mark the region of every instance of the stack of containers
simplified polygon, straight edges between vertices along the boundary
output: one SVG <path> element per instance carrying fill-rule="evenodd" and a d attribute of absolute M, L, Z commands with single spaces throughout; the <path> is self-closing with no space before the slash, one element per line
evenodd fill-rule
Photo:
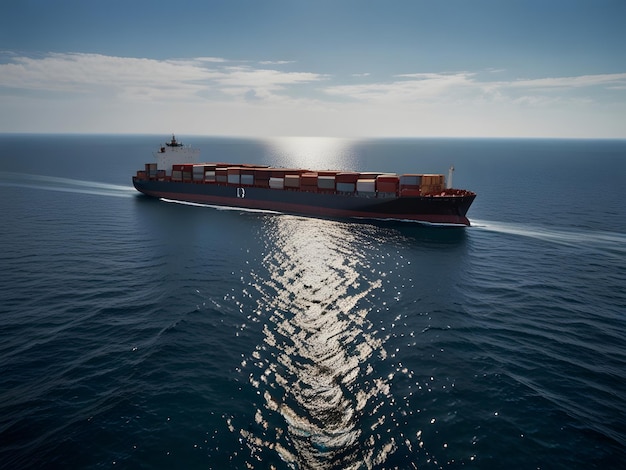
<path fill-rule="evenodd" d="M 136 178 L 142 180 L 146 180 L 147 178 L 147 172 L 142 170 L 138 170 L 136 173 Z"/>
<path fill-rule="evenodd" d="M 259 187 L 268 188 L 269 186 L 269 180 L 271 176 L 271 169 L 262 168 L 254 170 L 254 182 L 255 186 Z"/>
<path fill-rule="evenodd" d="M 444 188 L 444 182 L 445 178 L 444 175 L 436 174 L 426 174 L 422 176 L 422 183 L 420 187 L 422 194 L 432 194 L 441 192 Z"/>
<path fill-rule="evenodd" d="M 340 172 L 335 176 L 336 184 L 336 189 L 338 192 L 353 193 L 356 189 L 356 183 L 359 178 L 359 173 L 353 172 Z"/>
<path fill-rule="evenodd" d="M 204 181 L 205 171 L 204 165 L 193 165 L 192 169 L 192 173 L 193 181 Z"/>
<path fill-rule="evenodd" d="M 317 186 L 319 190 L 326 192 L 335 191 L 335 182 L 336 172 L 322 171 L 324 172 L 318 172 L 318 182 Z"/>
<path fill-rule="evenodd" d="M 380 175 L 376 177 L 376 191 L 381 195 L 389 196 L 397 194 L 399 187 L 400 179 L 397 175 L 393 174 L 394 175 Z"/>
<path fill-rule="evenodd" d="M 240 185 L 240 173 L 241 169 L 238 167 L 231 167 L 227 168 L 227 180 L 228 184 Z"/>
<path fill-rule="evenodd" d="M 401 196 L 410 197 L 415 197 L 421 195 L 420 189 L 422 182 L 422 175 L 416 174 L 404 174 L 400 176 L 400 192 Z"/>
<path fill-rule="evenodd" d="M 246 167 L 248 168 L 242 168 L 241 170 L 240 177 L 240 181 L 241 185 L 251 186 L 254 185 L 254 174 L 255 170 L 252 168 Z"/>
<path fill-rule="evenodd" d="M 227 183 L 228 181 L 228 169 L 225 167 L 218 167 L 220 168 L 216 168 L 215 173 L 216 182 L 219 183 Z"/>
<path fill-rule="evenodd" d="M 192 181 L 193 179 L 193 164 L 183 164 L 182 167 L 182 180 L 185 181 Z"/>
<path fill-rule="evenodd" d="M 289 188 L 300 188 L 300 175 L 295 175 L 286 174 L 284 180 L 284 187 Z"/>
<path fill-rule="evenodd" d="M 311 191 L 316 192 L 318 184 L 317 179 L 318 181 L 318 174 L 313 172 L 306 172 L 301 174 L 300 179 L 300 189 L 304 191 Z"/>
<path fill-rule="evenodd" d="M 376 197 L 376 180 L 369 178 L 358 178 L 356 185 L 356 191 L 359 196 L 370 197 Z"/>
<path fill-rule="evenodd" d="M 171 181 L 182 181 L 183 164 L 175 164 L 172 167 Z"/>
<path fill-rule="evenodd" d="M 150 178 L 155 178 L 157 175 L 157 163 L 146 163 L 145 166 L 145 171 L 146 175 Z"/>
<path fill-rule="evenodd" d="M 216 180 L 216 166 L 214 165 L 205 165 L 204 168 L 204 181 L 207 182 L 215 182 Z"/>

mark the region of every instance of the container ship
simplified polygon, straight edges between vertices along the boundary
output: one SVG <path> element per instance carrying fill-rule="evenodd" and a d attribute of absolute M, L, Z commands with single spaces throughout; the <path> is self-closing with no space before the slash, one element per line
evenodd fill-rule
<path fill-rule="evenodd" d="M 156 163 L 146 163 L 144 170 L 139 170 L 133 178 L 133 186 L 143 194 L 158 198 L 216 206 L 260 210 L 327 218 L 355 218 L 377 220 L 412 221 L 440 225 L 469 226 L 470 222 L 466 215 L 476 195 L 473 191 L 451 188 L 452 167 L 449 172 L 447 185 L 444 174 L 396 174 L 381 172 L 363 172 L 278 168 L 257 164 L 199 163 L 199 150 L 182 144 L 174 136 L 154 154 Z"/>

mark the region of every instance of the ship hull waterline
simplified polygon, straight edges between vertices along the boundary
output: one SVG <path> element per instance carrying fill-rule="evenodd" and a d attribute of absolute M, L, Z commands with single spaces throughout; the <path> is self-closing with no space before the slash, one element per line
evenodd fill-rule
<path fill-rule="evenodd" d="M 225 184 L 205 184 L 199 183 L 133 179 L 134 187 L 140 192 L 148 196 L 176 201 L 218 206 L 269 211 L 322 218 L 345 219 L 355 218 L 360 219 L 405 221 L 454 226 L 469 226 L 470 222 L 465 215 L 475 198 L 475 194 L 443 196 L 390 197 L 361 197 L 349 194 L 298 191 L 294 190 L 238 186 Z"/>

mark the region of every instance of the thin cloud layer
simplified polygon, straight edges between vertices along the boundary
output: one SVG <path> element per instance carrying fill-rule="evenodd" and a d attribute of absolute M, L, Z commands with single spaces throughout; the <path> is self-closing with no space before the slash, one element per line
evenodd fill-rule
<path fill-rule="evenodd" d="M 625 112 L 626 73 L 588 74 L 582 76 L 501 79 L 507 71 L 492 69 L 477 71 L 404 73 L 386 77 L 377 74 L 359 73 L 333 76 L 300 69 L 295 63 L 281 60 L 257 62 L 236 61 L 218 57 L 179 58 L 163 60 L 78 53 L 52 53 L 31 58 L 5 52 L 0 65 L 0 106 L 6 112 L 0 118 L 0 127 L 6 131 L 62 131 L 68 129 L 85 132 L 146 132 L 166 121 L 171 126 L 216 134 L 245 135 L 323 135 L 349 136 L 370 135 L 492 135 L 544 135 L 548 129 L 556 135 L 579 135 L 587 131 L 596 135 L 624 135 L 618 120 Z"/>
<path fill-rule="evenodd" d="M 396 75 L 387 81 L 372 82 L 369 74 L 351 74 L 352 80 L 361 79 L 364 83 L 332 84 L 333 78 L 327 75 L 311 72 L 287 72 L 270 66 L 290 64 L 286 61 L 263 61 L 257 66 L 233 62 L 223 58 L 209 57 L 163 60 L 107 56 L 98 54 L 70 53 L 53 53 L 37 58 L 9 55 L 8 62 L 0 64 L 0 87 L 43 92 L 98 93 L 116 94 L 128 99 L 197 99 L 201 96 L 244 99 L 252 95 L 257 99 L 277 99 L 293 86 L 306 85 L 310 88 L 306 94 L 322 99 L 326 96 L 335 99 L 376 104 L 444 101 L 449 102 L 461 99 L 492 99 L 502 100 L 505 94 L 511 92 L 511 100 L 519 99 L 518 91 L 545 93 L 581 88 L 602 87 L 608 90 L 626 90 L 626 73 L 587 75 L 575 77 L 552 77 L 503 81 L 480 80 L 476 72 L 436 73 L 417 73 Z M 322 81 L 331 85 L 319 88 Z"/>
<path fill-rule="evenodd" d="M 321 75 L 313 73 L 289 72 L 264 68 L 255 68 L 249 65 L 232 65 L 225 59 L 208 57 L 180 60 L 161 60 L 107 56 L 98 54 L 70 53 L 63 54 L 52 53 L 40 58 L 12 56 L 7 63 L 0 64 L 0 87 L 44 92 L 98 93 L 102 91 L 122 95 L 127 98 L 196 99 L 200 94 L 210 92 L 241 97 L 251 89 L 255 89 L 258 95 L 267 96 L 290 85 L 315 82 L 325 78 Z"/>

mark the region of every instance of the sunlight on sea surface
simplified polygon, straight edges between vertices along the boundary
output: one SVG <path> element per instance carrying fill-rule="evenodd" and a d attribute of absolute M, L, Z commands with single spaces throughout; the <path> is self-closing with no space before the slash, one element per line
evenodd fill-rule
<path fill-rule="evenodd" d="M 363 277 L 357 268 L 373 268 L 365 250 L 355 254 L 353 247 L 360 233 L 350 230 L 350 226 L 329 221 L 310 220 L 293 217 L 272 217 L 267 220 L 267 233 L 275 234 L 267 242 L 267 249 L 263 262 L 270 275 L 267 279 L 256 275 L 251 286 L 260 294 L 255 316 L 270 318 L 264 329 L 264 344 L 258 345 L 251 360 L 258 369 L 251 372 L 250 381 L 257 389 L 262 381 L 266 409 L 257 411 L 257 421 L 265 430 L 261 436 L 242 429 L 242 433 L 255 453 L 268 446 L 276 449 L 282 459 L 305 468 L 324 468 L 330 463 L 342 462 L 343 468 L 358 468 L 363 461 L 384 460 L 385 447 L 364 449 L 358 444 L 363 432 L 358 416 L 369 401 L 388 400 L 389 386 L 386 378 L 375 376 L 369 363 L 372 355 L 387 356 L 383 346 L 385 337 L 375 330 L 367 317 L 372 305 L 365 299 L 383 284 L 377 276 Z M 286 429 L 278 432 L 269 425 L 267 414 L 280 413 L 287 425 Z M 366 382 L 367 386 L 358 385 L 357 378 Z"/>
<path fill-rule="evenodd" d="M 355 170 L 355 160 L 354 141 L 348 139 L 324 137 L 283 137 L 263 140 L 267 153 L 272 160 L 270 164 L 280 167 L 290 167 L 326 170 Z"/>

